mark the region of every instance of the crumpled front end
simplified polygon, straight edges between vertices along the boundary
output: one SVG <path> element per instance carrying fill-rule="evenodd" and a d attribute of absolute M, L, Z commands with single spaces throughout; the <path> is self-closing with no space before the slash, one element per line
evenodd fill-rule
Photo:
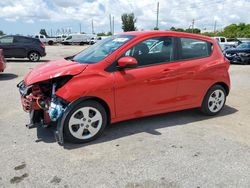
<path fill-rule="evenodd" d="M 30 128 L 38 126 L 47 126 L 57 122 L 59 120 L 68 104 L 68 102 L 61 98 L 55 95 L 55 92 L 70 80 L 73 76 L 65 76 L 56 78 L 49 80 L 40 82 L 27 86 L 23 80 L 17 86 L 19 89 L 23 110 L 30 114 L 30 122 L 26 126 Z"/>

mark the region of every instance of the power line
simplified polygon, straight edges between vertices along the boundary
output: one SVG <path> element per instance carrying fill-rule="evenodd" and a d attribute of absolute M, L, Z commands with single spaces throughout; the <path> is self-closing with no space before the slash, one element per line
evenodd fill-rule
<path fill-rule="evenodd" d="M 94 27 L 93 18 L 92 21 L 92 34 L 94 34 Z"/>
<path fill-rule="evenodd" d="M 109 14 L 110 24 L 110 31 L 112 34 L 112 27 L 111 14 Z"/>
<path fill-rule="evenodd" d="M 214 27 L 214 33 L 216 33 L 217 21 L 218 20 L 215 20 Z"/>
<path fill-rule="evenodd" d="M 159 2 L 157 2 L 157 13 L 156 26 L 157 30 L 159 27 L 158 28 L 159 25 Z"/>
<path fill-rule="evenodd" d="M 194 31 L 194 27 L 195 19 L 193 19 L 192 22 L 192 34 Z"/>
<path fill-rule="evenodd" d="M 113 20 L 112 27 L 113 25 L 112 29 L 112 33 L 114 36 L 114 17 L 113 15 L 113 19 L 112 22 Z"/>

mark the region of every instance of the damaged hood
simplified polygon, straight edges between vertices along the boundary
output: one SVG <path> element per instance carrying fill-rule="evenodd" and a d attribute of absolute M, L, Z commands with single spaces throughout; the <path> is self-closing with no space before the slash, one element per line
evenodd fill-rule
<path fill-rule="evenodd" d="M 30 85 L 39 82 L 62 76 L 71 75 L 76 75 L 80 73 L 85 70 L 88 65 L 86 64 L 81 64 L 77 62 L 69 61 L 62 59 L 63 60 L 53 61 L 40 65 L 36 66 L 32 71 L 28 73 L 24 80 L 26 85 Z"/>

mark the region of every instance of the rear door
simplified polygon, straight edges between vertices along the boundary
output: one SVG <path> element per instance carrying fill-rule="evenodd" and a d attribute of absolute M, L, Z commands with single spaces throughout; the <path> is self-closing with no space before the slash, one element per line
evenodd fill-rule
<path fill-rule="evenodd" d="M 13 48 L 14 50 L 16 55 L 15 56 L 15 57 L 20 58 L 22 58 L 27 57 L 28 49 L 31 43 L 31 39 L 25 38 L 27 37 L 16 36 L 14 37 Z"/>
<path fill-rule="evenodd" d="M 6 36 L 1 38 L 0 39 L 0 49 L 3 49 L 3 52 L 4 56 L 8 58 L 9 57 L 15 57 L 15 51 L 13 47 L 14 37 L 12 36 Z"/>
<path fill-rule="evenodd" d="M 178 58 L 179 66 L 179 73 L 180 79 L 177 97 L 178 95 L 178 108 L 186 108 L 195 107 L 200 104 L 201 96 L 205 90 L 210 80 L 206 71 L 208 70 L 207 68 L 208 64 L 214 61 L 210 56 L 212 52 L 212 44 L 206 41 L 189 38 L 178 38 L 179 60 Z"/>

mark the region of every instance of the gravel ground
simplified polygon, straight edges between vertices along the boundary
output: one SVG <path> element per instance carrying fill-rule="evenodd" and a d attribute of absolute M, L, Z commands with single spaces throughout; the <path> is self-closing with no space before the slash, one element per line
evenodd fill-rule
<path fill-rule="evenodd" d="M 8 61 L 6 72 L 0 74 L 0 151 L 0 187 L 86 187 L 90 188 L 105 187 L 145 188 L 158 187 L 185 187 L 189 188 L 218 187 L 250 187 L 250 95 L 250 66 L 232 65 L 230 69 L 232 85 L 232 89 L 223 112 L 215 117 L 205 117 L 196 110 L 189 110 L 133 120 L 115 124 L 107 128 L 103 136 L 97 140 L 88 144 L 80 145 L 67 144 L 61 147 L 55 141 L 53 134 L 53 129 L 34 128 L 29 130 L 24 126 L 28 121 L 28 115 L 22 110 L 18 91 L 15 85 L 38 63 L 30 63 L 25 60 L 18 60 L 12 59 Z M 48 55 L 42 58 L 43 62 L 71 55 L 80 51 L 86 47 L 80 46 L 47 46 Z"/>

